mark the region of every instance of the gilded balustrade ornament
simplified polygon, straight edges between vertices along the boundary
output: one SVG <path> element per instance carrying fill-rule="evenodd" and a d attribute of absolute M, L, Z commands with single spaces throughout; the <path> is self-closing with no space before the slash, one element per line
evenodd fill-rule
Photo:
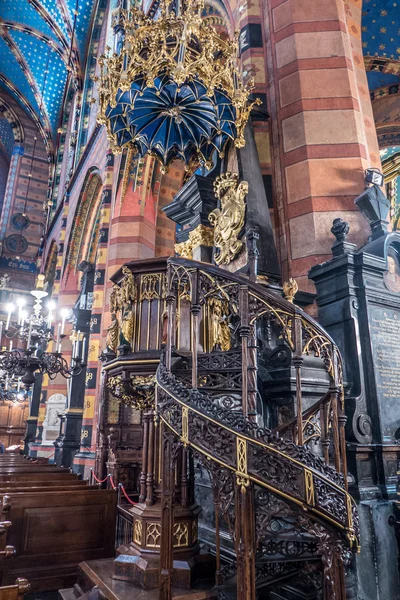
<path fill-rule="evenodd" d="M 298 290 L 298 285 L 295 279 L 294 278 L 290 278 L 289 280 L 283 283 L 283 292 L 285 299 L 291 303 L 295 302 L 294 301 L 295 296 Z"/>
<path fill-rule="evenodd" d="M 225 264 L 229 264 L 239 253 L 243 247 L 243 242 L 238 239 L 244 224 L 245 216 L 245 197 L 248 192 L 248 183 L 245 181 L 239 182 L 239 177 L 237 173 L 228 172 L 219 176 L 214 183 L 214 191 L 216 196 L 220 201 L 220 209 L 216 209 L 210 213 L 209 220 L 214 228 L 214 245 L 220 251 L 215 256 L 215 261 L 218 265 Z"/>
<path fill-rule="evenodd" d="M 155 401 L 155 375 L 143 376 L 131 376 L 129 380 L 124 380 L 120 374 L 119 376 L 110 377 L 107 382 L 107 387 L 116 398 L 120 399 L 122 403 L 136 410 L 153 410 Z"/>
<path fill-rule="evenodd" d="M 212 229 L 201 224 L 189 233 L 189 237 L 187 241 L 175 244 L 175 251 L 183 258 L 192 259 L 194 250 L 200 246 L 204 246 L 211 247 L 214 245 L 214 233 Z"/>

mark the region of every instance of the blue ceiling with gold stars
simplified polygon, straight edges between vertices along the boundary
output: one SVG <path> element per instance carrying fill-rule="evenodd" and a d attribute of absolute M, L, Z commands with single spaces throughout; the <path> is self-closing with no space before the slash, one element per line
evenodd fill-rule
<path fill-rule="evenodd" d="M 3 88 L 16 99 L 24 109 L 40 122 L 50 143 L 55 141 L 60 123 L 66 85 L 70 76 L 79 82 L 84 72 L 87 49 L 96 0 L 0 0 L 0 93 Z"/>
<path fill-rule="evenodd" d="M 370 90 L 375 90 L 381 87 L 393 85 L 400 82 L 400 0 L 363 0 L 362 11 L 362 42 L 364 55 L 366 60 L 367 74 Z"/>

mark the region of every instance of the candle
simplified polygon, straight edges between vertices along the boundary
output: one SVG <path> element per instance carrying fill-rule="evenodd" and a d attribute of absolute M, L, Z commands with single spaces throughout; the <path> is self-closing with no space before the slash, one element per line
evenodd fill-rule
<path fill-rule="evenodd" d="M 53 316 L 51 312 L 48 313 L 48 318 L 47 322 L 48 328 L 49 329 L 51 328 L 51 324 L 52 322 Z"/>
<path fill-rule="evenodd" d="M 79 358 L 79 353 L 80 355 L 79 349 L 80 351 L 81 334 L 80 330 L 78 330 L 77 335 L 76 353 L 76 358 Z"/>
<path fill-rule="evenodd" d="M 61 329 L 61 325 L 62 324 L 58 323 L 57 332 L 57 337 L 56 342 L 57 348 L 60 344 L 60 337 Z"/>
<path fill-rule="evenodd" d="M 82 347 L 82 351 L 81 358 L 83 362 L 84 360 L 85 352 L 86 340 L 86 336 L 84 336 L 83 339 Z"/>
<path fill-rule="evenodd" d="M 6 381 L 5 386 L 6 392 L 8 389 L 8 381 L 9 377 L 8 372 L 6 376 Z"/>
<path fill-rule="evenodd" d="M 21 383 L 21 379 L 19 377 L 18 382 L 17 392 L 20 392 Z"/>
<path fill-rule="evenodd" d="M 9 304 L 8 311 L 6 326 L 6 330 L 8 330 L 10 324 L 12 309 L 12 308 Z"/>
<path fill-rule="evenodd" d="M 61 334 L 64 334 L 65 326 L 65 322 L 66 318 L 65 314 L 63 314 L 62 317 Z"/>
<path fill-rule="evenodd" d="M 3 322 L 4 321 L 0 321 L 0 350 L 1 352 L 2 344 L 1 345 L 2 338 Z"/>
<path fill-rule="evenodd" d="M 31 340 L 32 326 L 32 321 L 29 326 L 29 330 L 27 344 L 27 349 L 29 349 L 31 344 Z"/>
<path fill-rule="evenodd" d="M 9 346 L 9 350 L 11 353 L 13 345 L 13 344 L 12 340 L 10 340 Z"/>

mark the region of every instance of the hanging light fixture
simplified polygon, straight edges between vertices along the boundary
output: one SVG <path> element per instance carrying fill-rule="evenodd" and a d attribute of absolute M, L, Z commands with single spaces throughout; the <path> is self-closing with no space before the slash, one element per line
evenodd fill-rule
<path fill-rule="evenodd" d="M 159 18 L 154 20 L 135 7 L 119 10 L 114 28 L 116 39 L 114 54 L 99 58 L 100 76 L 94 79 L 99 82 L 99 107 L 98 122 L 106 126 L 112 151 L 117 154 L 124 146 L 130 146 L 140 158 L 148 154 L 156 157 L 162 164 L 162 171 L 166 172 L 170 163 L 179 157 L 186 165 L 195 161 L 210 168 L 215 150 L 222 157 L 229 139 L 238 147 L 244 147 L 244 129 L 254 104 L 260 104 L 259 99 L 249 102 L 249 96 L 254 87 L 253 79 L 243 84 L 238 65 L 238 38 L 223 41 L 214 28 L 202 20 L 203 0 L 179 0 L 171 5 L 161 3 Z"/>
<path fill-rule="evenodd" d="M 22 383 L 20 378 L 9 377 L 8 373 L 0 371 L 0 404 L 3 404 L 7 402 L 10 402 L 14 404 L 22 404 L 27 402 L 29 398 L 29 392 L 25 389 L 24 391 L 22 388 Z"/>
<path fill-rule="evenodd" d="M 55 303 L 51 300 L 47 306 L 47 311 L 42 308 L 43 299 L 49 294 L 44 290 L 44 274 L 38 275 L 36 288 L 29 293 L 36 299 L 31 314 L 24 310 L 24 303 L 22 299 L 17 300 L 18 316 L 17 320 L 12 319 L 15 305 L 10 303 L 7 307 L 7 321 L 4 329 L 4 323 L 0 320 L 0 341 L 4 336 L 9 343 L 9 348 L 2 346 L 0 356 L 0 385 L 6 381 L 8 377 L 18 380 L 28 391 L 32 386 L 35 380 L 35 373 L 40 372 L 48 375 L 50 379 L 54 379 L 58 374 L 67 379 L 79 375 L 85 366 L 83 359 L 85 352 L 86 338 L 78 331 L 74 337 L 74 341 L 71 362 L 70 366 L 62 354 L 62 342 L 65 337 L 65 324 L 69 311 L 62 309 L 59 322 L 55 324 Z M 47 352 L 48 343 L 53 343 L 53 352 Z M 53 336 L 53 331 L 58 333 Z M 18 346 L 24 345 L 25 349 Z"/>

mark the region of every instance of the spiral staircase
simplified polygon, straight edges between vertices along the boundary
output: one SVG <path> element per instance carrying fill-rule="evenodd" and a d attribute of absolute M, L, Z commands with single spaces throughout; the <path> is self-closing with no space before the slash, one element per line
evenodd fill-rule
<path fill-rule="evenodd" d="M 118 549 L 112 578 L 131 582 L 149 590 L 158 588 L 160 600 L 171 600 L 179 587 L 188 590 L 196 580 L 208 578 L 207 591 L 198 596 L 245 600 L 346 600 L 345 572 L 359 546 L 358 514 L 347 487 L 344 397 L 341 357 L 335 344 L 317 322 L 292 303 L 283 299 L 277 287 L 203 263 L 177 258 L 136 261 L 126 264 L 114 277 L 114 298 L 123 297 L 124 302 L 114 302 L 113 325 L 121 323 L 123 344 L 105 356 L 100 437 L 115 446 L 100 446 L 96 470 L 100 477 L 112 471 L 115 482 L 119 481 L 115 453 L 130 452 L 129 442 L 116 443 L 115 438 L 127 439 L 131 426 L 117 423 L 115 414 L 125 414 L 127 401 L 133 406 L 137 400 L 143 411 L 143 458 L 138 505 L 122 508 L 126 530 Z"/>
<path fill-rule="evenodd" d="M 164 437 L 164 451 L 170 458 L 181 446 L 190 451 L 195 463 L 207 471 L 213 492 L 215 529 L 216 584 L 220 597 L 256 598 L 319 598 L 337 600 L 346 598 L 344 572 L 358 546 L 358 522 L 354 502 L 348 493 L 344 430 L 344 400 L 341 359 L 335 344 L 316 322 L 293 304 L 283 299 L 272 289 L 205 264 L 171 258 L 168 262 L 166 302 L 167 312 L 167 340 L 157 372 L 157 399 L 156 412 L 162 424 Z M 271 355 L 278 345 L 289 350 L 295 381 L 293 417 L 272 428 L 264 428 L 259 408 L 263 401 L 259 389 L 258 367 L 263 357 L 260 348 L 267 352 L 265 338 Z M 302 370 L 309 358 L 319 360 L 321 369 L 327 376 L 325 393 L 311 404 L 302 394 Z M 223 548 L 230 540 L 233 551 L 230 560 Z M 166 492 L 164 509 L 171 510 Z M 173 463 L 164 458 L 172 472 Z"/>

